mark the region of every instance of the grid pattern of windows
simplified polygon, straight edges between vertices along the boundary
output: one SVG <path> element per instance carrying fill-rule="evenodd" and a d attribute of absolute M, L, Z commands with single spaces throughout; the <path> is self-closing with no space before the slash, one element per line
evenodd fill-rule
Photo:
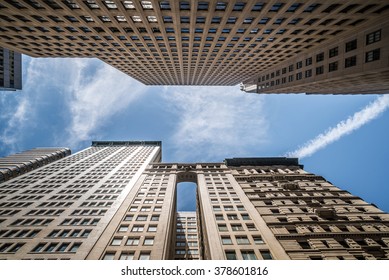
<path fill-rule="evenodd" d="M 2 1 L 2 38 L 4 45 L 10 47 L 17 46 L 22 51 L 31 56 L 98 57 L 123 72 L 149 85 L 173 84 L 210 85 L 235 85 L 272 67 L 296 54 L 329 40 L 336 35 L 341 35 L 351 28 L 357 28 L 363 23 L 367 23 L 379 16 L 384 16 L 386 11 L 385 2 L 355 0 L 352 6 L 348 3 L 330 4 L 323 0 L 316 3 L 287 1 L 278 3 L 266 1 L 247 0 L 217 1 L 212 0 L 195 2 L 187 1 L 117 1 L 51 1 L 37 0 L 26 3 L 22 1 Z"/>
<path fill-rule="evenodd" d="M 4 240 L 12 241 L 12 244 L 21 244 L 20 239 L 28 240 L 28 246 L 20 246 L 11 253 L 23 255 L 30 253 L 33 259 L 44 258 L 79 259 L 84 257 L 91 245 L 91 238 L 95 239 L 104 228 L 99 225 L 110 220 L 114 214 L 108 211 L 114 204 L 123 201 L 129 191 L 128 185 L 134 177 L 139 176 L 146 163 L 159 148 L 155 145 L 148 145 L 135 142 L 112 142 L 106 143 L 94 142 L 92 146 L 74 155 L 63 158 L 55 162 L 3 183 L 0 188 L 11 191 L 0 198 L 0 212 L 5 219 L 4 223 L 6 230 L 0 230 L 0 243 Z M 4 250 L 2 258 L 7 258 L 7 254 L 12 251 Z M 113 243 L 116 247 L 120 240 L 114 239 Z M 17 213 L 19 218 L 13 219 L 12 215 Z M 39 234 L 39 245 L 35 238 Z M 87 239 L 89 245 L 83 244 Z M 8 211 L 2 211 L 5 206 Z"/>
<path fill-rule="evenodd" d="M 251 201 L 288 254 L 291 259 L 313 259 L 317 258 L 324 259 L 382 259 L 387 252 L 387 241 L 385 237 L 373 236 L 372 232 L 381 233 L 389 229 L 384 219 L 384 215 L 380 210 L 345 191 L 339 189 L 321 177 L 303 171 L 296 166 L 273 169 L 268 167 L 248 169 L 238 168 L 238 172 L 246 176 L 236 175 L 236 178 Z M 237 259 L 240 255 L 245 259 L 273 259 L 272 251 L 262 247 L 259 252 L 246 250 L 234 252 Z M 262 245 L 263 241 L 260 235 L 253 235 L 252 238 L 244 236 L 238 236 L 237 242 L 251 242 Z M 232 250 L 226 250 L 226 256 Z M 362 255 L 359 250 L 365 251 Z"/>

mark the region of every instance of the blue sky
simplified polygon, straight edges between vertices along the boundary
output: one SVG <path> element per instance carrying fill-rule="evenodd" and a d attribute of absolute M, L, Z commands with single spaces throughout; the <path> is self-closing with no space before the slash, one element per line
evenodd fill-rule
<path fill-rule="evenodd" d="M 225 157 L 298 156 L 307 171 L 321 175 L 334 184 L 389 212 L 389 187 L 387 182 L 389 150 L 389 96 L 369 95 L 315 95 L 293 94 L 258 95 L 241 92 L 238 87 L 211 87 L 145 86 L 128 76 L 96 59 L 31 58 L 23 55 L 23 90 L 15 92 L 0 92 L 0 157 L 34 147 L 51 146 L 68 146 L 75 152 L 89 146 L 92 140 L 161 140 L 163 144 L 163 162 L 185 162 L 222 161 Z"/>

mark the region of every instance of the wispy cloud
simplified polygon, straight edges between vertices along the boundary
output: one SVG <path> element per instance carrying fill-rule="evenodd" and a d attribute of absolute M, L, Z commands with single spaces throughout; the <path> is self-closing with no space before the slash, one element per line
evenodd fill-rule
<path fill-rule="evenodd" d="M 98 69 L 92 74 L 88 73 L 88 65 L 83 61 L 79 60 L 77 63 L 77 74 L 74 80 L 74 83 L 70 85 L 70 94 L 68 98 L 68 104 L 71 115 L 71 123 L 68 129 L 72 146 L 83 141 L 88 141 L 94 137 L 97 130 L 113 116 L 125 110 L 133 102 L 146 90 L 145 86 L 121 72 L 106 64 L 100 64 Z"/>
<path fill-rule="evenodd" d="M 229 155 L 237 156 L 245 154 L 249 150 L 257 147 L 267 140 L 267 136 L 268 124 L 263 113 L 263 97 L 256 95 L 244 94 L 236 87 L 178 87 L 174 88 L 169 88 L 169 92 L 164 93 L 166 101 L 176 114 L 177 118 L 176 127 L 171 140 L 176 148 L 177 158 L 189 160 L 193 158 L 205 160 L 220 160 Z"/>
<path fill-rule="evenodd" d="M 310 156 L 319 150 L 324 148 L 328 145 L 338 140 L 342 137 L 349 134 L 358 129 L 369 122 L 375 119 L 389 107 L 389 95 L 382 95 L 374 101 L 361 110 L 357 112 L 352 116 L 340 122 L 334 127 L 330 128 L 325 132 L 319 135 L 307 142 L 301 147 L 294 151 L 285 154 L 289 157 L 297 157 L 302 158 Z"/>
<path fill-rule="evenodd" d="M 146 87 L 123 73 L 97 59 L 85 59 L 81 58 L 75 59 L 54 58 L 48 59 L 23 57 L 23 67 L 25 72 L 23 90 L 18 92 L 2 93 L 0 97 L 1 125 L 0 142 L 7 152 L 14 152 L 25 148 L 27 142 L 39 139 L 39 145 L 53 145 L 68 146 L 74 149 L 80 148 L 84 141 L 90 142 L 92 138 L 98 138 L 103 132 L 102 128 L 109 123 L 112 117 L 126 109 L 145 91 Z"/>

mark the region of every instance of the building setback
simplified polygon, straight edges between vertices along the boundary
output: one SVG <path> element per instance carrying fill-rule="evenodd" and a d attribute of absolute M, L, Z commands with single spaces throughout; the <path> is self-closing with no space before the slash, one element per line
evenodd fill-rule
<path fill-rule="evenodd" d="M 71 154 L 70 149 L 66 148 L 49 148 L 37 148 L 11 155 L 6 157 L 0 158 L 0 183 L 8 180 L 47 164 L 67 156 Z"/>
<path fill-rule="evenodd" d="M 242 89 L 248 92 L 264 93 L 293 92 L 324 93 L 381 93 L 389 90 L 388 39 L 389 5 L 383 0 L 326 1 L 322 0 L 276 1 L 236 0 L 224 1 L 213 0 L 203 1 L 143 1 L 139 0 L 129 1 L 74 0 L 58 1 L 35 0 L 31 1 L 3 1 L 0 5 L 0 22 L 1 46 L 35 57 L 96 57 L 147 85 L 236 85 L 242 83 Z"/>
<path fill-rule="evenodd" d="M 177 259 L 341 259 L 389 259 L 389 215 L 358 197 L 338 188 L 320 176 L 306 172 L 295 158 L 232 158 L 219 163 L 161 163 L 161 141 L 97 141 L 89 148 L 8 181 L 0 184 L 0 259 L 150 259 L 154 260 Z M 177 183 L 190 182 L 197 184 L 195 212 L 177 212 Z"/>

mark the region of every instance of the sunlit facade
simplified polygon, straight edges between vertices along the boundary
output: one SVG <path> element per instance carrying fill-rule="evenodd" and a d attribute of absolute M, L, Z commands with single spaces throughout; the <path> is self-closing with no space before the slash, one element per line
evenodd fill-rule
<path fill-rule="evenodd" d="M 249 260 L 330 259 L 334 260 L 377 259 L 389 259 L 389 215 L 358 197 L 338 188 L 320 176 L 308 172 L 293 158 L 231 158 L 218 163 L 161 163 L 161 141 L 95 141 L 91 147 L 0 184 L 0 259 L 42 259 L 145 260 Z M 191 212 L 179 212 L 177 208 L 177 185 L 184 182 L 196 183 L 196 208 Z"/>

